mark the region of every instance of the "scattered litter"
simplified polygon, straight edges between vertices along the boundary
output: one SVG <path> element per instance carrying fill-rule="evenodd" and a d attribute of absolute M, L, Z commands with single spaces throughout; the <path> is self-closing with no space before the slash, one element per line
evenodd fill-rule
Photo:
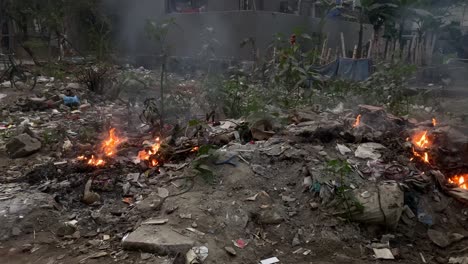
<path fill-rule="evenodd" d="M 386 248 L 380 248 L 382 249 L 374 248 L 373 249 L 375 256 L 376 259 L 384 259 L 391 260 L 395 259 L 390 249 Z"/>
<path fill-rule="evenodd" d="M 427 263 L 427 262 L 423 254 L 420 252 L 419 255 L 420 253 L 421 260 L 423 263 Z"/>
<path fill-rule="evenodd" d="M 103 241 L 105 241 L 110 240 L 110 235 L 103 235 Z"/>
<path fill-rule="evenodd" d="M 94 259 L 106 256 L 109 254 L 106 252 L 103 251 L 99 252 L 89 257 L 92 259 Z"/>
<path fill-rule="evenodd" d="M 237 254 L 234 248 L 230 247 L 224 247 L 225 251 L 230 255 L 232 256 L 236 256 Z"/>
<path fill-rule="evenodd" d="M 73 146 L 73 145 L 70 140 L 67 139 L 64 143 L 62 147 L 63 151 L 69 151 Z"/>
<path fill-rule="evenodd" d="M 449 260 L 449 264 L 468 264 L 468 257 L 450 257 Z"/>
<path fill-rule="evenodd" d="M 320 204 L 316 202 L 311 202 L 310 205 L 312 210 L 315 210 L 319 208 L 320 206 Z"/>
<path fill-rule="evenodd" d="M 54 162 L 54 164 L 53 162 L 54 166 L 64 165 L 68 163 L 67 161 L 62 161 L 58 162 Z"/>
<path fill-rule="evenodd" d="M 206 246 L 203 246 L 199 247 L 194 247 L 187 252 L 186 255 L 186 263 L 189 264 L 193 264 L 202 263 L 207 259 L 208 255 L 208 249 Z"/>
<path fill-rule="evenodd" d="M 365 191 L 359 195 L 361 195 L 361 197 L 365 198 L 369 198 L 371 195 L 372 194 L 368 191 Z"/>
<path fill-rule="evenodd" d="M 131 197 L 124 197 L 122 200 L 122 202 L 127 203 L 125 204 L 132 205 L 133 203 L 133 198 Z"/>
<path fill-rule="evenodd" d="M 241 249 L 245 248 L 248 244 L 248 241 L 246 241 L 242 239 L 237 239 L 239 240 L 233 241 L 233 242 L 235 246 Z"/>
<path fill-rule="evenodd" d="M 276 257 L 271 257 L 273 258 L 270 258 L 263 260 L 260 261 L 261 264 L 269 264 L 278 263 L 279 261 L 280 260 Z"/>
<path fill-rule="evenodd" d="M 306 176 L 308 177 L 305 177 L 303 182 L 303 186 L 309 188 L 313 183 L 312 177 L 310 176 Z"/>
<path fill-rule="evenodd" d="M 292 253 L 295 254 L 301 254 L 306 250 L 304 248 L 300 248 L 296 250 Z"/>
<path fill-rule="evenodd" d="M 179 217 L 182 219 L 192 219 L 192 214 L 185 214 L 181 213 L 180 215 L 179 213 Z"/>
<path fill-rule="evenodd" d="M 169 191 L 165 188 L 158 188 L 157 191 L 159 197 L 164 198 L 168 197 L 169 195 Z"/>
<path fill-rule="evenodd" d="M 150 219 L 142 223 L 144 225 L 162 225 L 168 222 L 170 220 L 168 219 Z"/>
<path fill-rule="evenodd" d="M 206 234 L 194 228 L 190 227 L 189 227 L 185 229 L 187 230 L 198 235 L 203 236 Z"/>
<path fill-rule="evenodd" d="M 266 197 L 269 198 L 271 197 L 264 191 L 262 191 L 258 193 L 253 196 L 246 198 L 246 201 L 256 201 L 256 199 L 260 196 Z"/>
<path fill-rule="evenodd" d="M 366 143 L 360 144 L 355 152 L 355 157 L 363 159 L 369 159 L 376 160 L 380 158 L 381 154 L 376 151 L 380 149 L 385 149 L 385 146 L 382 145 L 377 143 L 369 142 L 370 143 Z"/>

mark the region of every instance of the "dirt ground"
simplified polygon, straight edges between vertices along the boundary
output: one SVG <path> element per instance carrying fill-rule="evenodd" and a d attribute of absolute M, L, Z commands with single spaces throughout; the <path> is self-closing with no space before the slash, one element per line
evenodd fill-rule
<path fill-rule="evenodd" d="M 193 187 L 187 193 L 167 198 L 158 210 L 147 208 L 145 199 L 165 188 L 172 196 L 190 187 L 192 171 L 188 165 L 178 171 L 169 166 L 156 174 L 148 176 L 142 174 L 136 182 L 129 178 L 129 174 L 144 172 L 137 165 L 129 165 L 130 153 L 138 151 L 129 144 L 126 154 L 119 154 L 122 160 L 103 170 L 79 170 L 73 160 L 80 152 L 78 145 L 83 138 L 66 132 L 74 147 L 67 151 L 62 148 L 63 141 L 52 141 L 39 152 L 26 158 L 10 159 L 3 147 L 0 153 L 1 188 L 0 201 L 1 228 L 0 237 L 0 263 L 10 264 L 139 263 L 180 263 L 176 256 L 161 256 L 123 250 L 121 242 L 124 236 L 139 227 L 148 218 L 169 219 L 164 226 L 196 241 L 196 245 L 205 245 L 210 251 L 205 263 L 256 263 L 265 258 L 276 257 L 283 263 L 357 263 L 448 263 L 449 257 L 466 255 L 468 240 L 461 239 L 445 247 L 435 246 L 427 236 L 428 228 L 468 237 L 466 226 L 468 210 L 456 200 L 444 194 L 434 184 L 422 191 L 408 190 L 404 197 L 417 197 L 419 213 L 408 222 L 401 221 L 394 229 L 351 222 L 335 212 L 333 208 L 322 203 L 323 196 L 304 187 L 304 166 L 314 177 L 323 174 L 326 162 L 336 159 L 352 159 L 353 154 L 342 155 L 337 150 L 337 143 L 346 145 L 354 150 L 355 144 L 340 139 L 319 140 L 293 135 L 285 129 L 267 141 L 243 145 L 231 142 L 220 152 L 229 157 L 231 152 L 240 153 L 231 164 L 210 165 L 214 173 L 208 180 L 199 177 L 195 178 Z M 16 125 L 29 116 L 34 131 L 42 131 L 53 123 L 52 130 L 64 126 L 66 131 L 76 132 L 96 121 L 96 115 L 108 116 L 109 112 L 114 113 L 109 122 L 124 119 L 118 113 L 122 112 L 122 105 L 107 103 L 91 103 L 91 108 L 76 114 L 62 107 L 54 114 L 51 109 L 33 112 L 2 113 L 2 119 L 7 122 L 8 114 Z M 444 113 L 437 113 L 440 122 L 466 124 L 467 98 L 450 98 L 442 101 Z M 395 260 L 375 260 L 372 243 L 378 243 L 390 233 L 390 244 Z M 81 201 L 86 181 L 91 175 L 101 183 L 92 188 L 101 196 L 97 203 L 88 206 Z M 6 89 L 0 91 L 8 96 L 0 100 L 3 110 L 15 103 L 18 97 L 24 96 L 23 92 Z M 172 162 L 176 165 L 192 162 L 197 154 L 191 154 Z M 415 111 L 414 117 L 421 121 L 432 118 L 435 114 Z M 390 154 L 389 163 L 403 158 L 408 162 L 409 154 Z M 63 223 L 76 220 L 76 227 L 69 233 Z M 232 241 L 244 240 L 247 245 L 243 248 L 236 247 Z M 224 247 L 234 248 L 236 256 L 229 255 Z M 123 197 L 131 197 L 135 203 L 123 203 Z M 186 230 L 189 226 L 205 234 L 197 234 Z M 122 190 L 126 183 L 131 183 L 127 194 Z M 131 139 L 139 136 L 129 131 L 126 136 Z M 67 161 L 65 165 L 52 165 L 52 162 Z M 270 153 L 277 147 L 281 150 L 281 154 Z M 12 135 L 4 135 L 3 145 Z M 121 124 L 120 131 L 131 130 Z M 175 181 L 166 181 L 174 177 L 183 178 Z M 13 130 L 4 129 L 5 134 Z M 429 223 L 424 216 L 430 216 Z M 270 212 L 267 217 L 262 212 Z"/>

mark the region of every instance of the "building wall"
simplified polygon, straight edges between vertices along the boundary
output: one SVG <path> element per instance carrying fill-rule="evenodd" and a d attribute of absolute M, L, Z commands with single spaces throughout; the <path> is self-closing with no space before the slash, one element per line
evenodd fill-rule
<path fill-rule="evenodd" d="M 203 45 L 209 42 L 209 38 L 215 38 L 219 43 L 215 50 L 217 57 L 232 58 L 251 59 L 251 50 L 247 47 L 241 48 L 240 43 L 243 39 L 251 37 L 255 39 L 258 48 L 262 51 L 266 50 L 276 33 L 281 33 L 287 36 L 291 34 L 294 28 L 301 27 L 305 29 L 309 32 L 319 32 L 319 19 L 309 17 L 278 13 L 267 12 L 239 11 L 235 12 L 220 12 L 193 14 L 172 14 L 167 16 L 175 18 L 178 27 L 170 32 L 168 39 L 169 45 L 172 47 L 171 52 L 176 56 L 196 56 L 201 50 Z M 340 33 L 343 32 L 347 50 L 352 50 L 358 41 L 359 24 L 338 20 L 331 20 L 326 22 L 324 29 L 324 34 L 328 36 L 329 47 L 334 50 L 337 47 L 341 47 Z M 364 41 L 371 39 L 372 27 L 366 24 L 364 34 Z M 215 31 L 211 36 L 202 31 L 208 27 L 212 27 Z"/>
<path fill-rule="evenodd" d="M 220 43 L 215 50 L 217 57 L 230 59 L 232 58 L 245 60 L 252 59 L 252 51 L 247 47 L 241 48 L 240 43 L 243 39 L 251 37 L 255 39 L 257 46 L 261 52 L 265 50 L 273 39 L 274 34 L 281 33 L 287 35 L 292 34 L 293 29 L 299 27 L 305 28 L 309 32 L 319 32 L 319 19 L 310 17 L 272 12 L 279 7 L 280 0 L 264 0 L 264 8 L 269 11 L 238 11 L 238 1 L 208 0 L 208 10 L 233 9 L 237 11 L 217 11 L 189 14 L 165 14 L 165 8 L 164 1 L 141 0 L 138 5 L 125 0 L 108 0 L 114 15 L 119 17 L 120 23 L 114 27 L 117 31 L 116 42 L 120 49 L 131 56 L 145 56 L 145 54 L 154 54 L 155 46 L 154 41 L 149 41 L 144 28 L 147 19 L 153 19 L 161 21 L 168 18 L 174 18 L 177 25 L 171 29 L 167 40 L 172 56 L 195 57 L 200 53 L 204 44 L 210 42 L 209 39 L 214 38 Z M 344 33 L 347 50 L 352 50 L 358 39 L 359 24 L 337 20 L 326 21 L 324 32 L 328 35 L 330 48 L 340 47 L 340 32 Z M 372 27 L 365 24 L 364 42 L 371 38 Z M 214 28 L 214 33 L 210 35 L 205 30 L 209 27 Z M 216 5 L 216 2 L 220 2 L 224 4 Z M 225 5 L 226 1 L 233 5 Z"/>

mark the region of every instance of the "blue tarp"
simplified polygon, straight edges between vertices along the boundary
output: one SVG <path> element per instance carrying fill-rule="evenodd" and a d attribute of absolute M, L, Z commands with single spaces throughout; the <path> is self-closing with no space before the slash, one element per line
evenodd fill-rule
<path fill-rule="evenodd" d="M 315 68 L 316 71 L 321 74 L 330 78 L 335 78 L 347 80 L 360 81 L 364 81 L 370 76 L 371 72 L 372 61 L 369 59 L 358 59 L 344 58 L 340 58 L 335 61 L 327 65 Z"/>

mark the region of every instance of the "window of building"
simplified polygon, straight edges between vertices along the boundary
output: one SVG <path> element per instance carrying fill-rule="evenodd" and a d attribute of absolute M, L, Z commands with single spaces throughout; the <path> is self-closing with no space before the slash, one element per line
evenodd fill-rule
<path fill-rule="evenodd" d="M 207 0 L 168 0 L 168 12 L 173 13 L 194 13 L 203 12 L 206 8 L 206 4 Z"/>

